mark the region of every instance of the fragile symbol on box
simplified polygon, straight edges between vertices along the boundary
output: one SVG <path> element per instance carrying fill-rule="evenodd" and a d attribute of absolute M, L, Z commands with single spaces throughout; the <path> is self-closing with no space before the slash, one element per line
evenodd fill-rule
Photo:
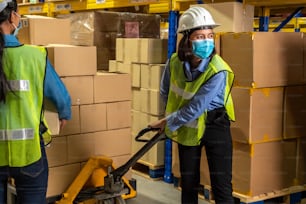
<path fill-rule="evenodd" d="M 125 25 L 125 37 L 128 38 L 139 38 L 139 23 L 137 22 L 126 22 Z"/>

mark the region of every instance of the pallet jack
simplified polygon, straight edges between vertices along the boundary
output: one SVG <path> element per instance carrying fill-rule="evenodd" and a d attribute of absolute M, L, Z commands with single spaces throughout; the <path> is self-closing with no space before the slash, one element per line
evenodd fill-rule
<path fill-rule="evenodd" d="M 114 168 L 112 159 L 104 156 L 98 156 L 90 158 L 82 169 L 81 171 L 69 187 L 66 192 L 63 193 L 60 200 L 55 202 L 57 204 L 126 204 L 125 199 L 136 197 L 136 185 L 133 186 L 127 179 L 123 177 L 134 164 L 158 142 L 167 138 L 164 134 L 159 132 L 159 129 L 149 127 L 142 130 L 138 134 L 135 139 L 138 142 L 146 142 L 144 146 L 138 151 L 124 164 L 118 168 Z M 151 139 L 143 139 L 142 136 L 151 131 L 158 131 Z M 93 187 L 85 187 L 90 179 Z M 104 177 L 104 180 L 100 179 Z"/>

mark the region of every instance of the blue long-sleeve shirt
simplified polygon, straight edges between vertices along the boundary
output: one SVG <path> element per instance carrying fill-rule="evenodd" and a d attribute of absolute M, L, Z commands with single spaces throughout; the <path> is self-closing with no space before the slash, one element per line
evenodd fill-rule
<path fill-rule="evenodd" d="M 45 97 L 53 103 L 57 109 L 59 115 L 59 119 L 64 119 L 68 120 L 71 119 L 71 99 L 69 94 L 65 86 L 58 76 L 49 60 L 47 58 L 46 71 L 44 87 L 44 97 Z M 15 47 L 21 45 L 21 44 L 18 40 L 14 35 L 4 35 L 5 47 Z"/>
<path fill-rule="evenodd" d="M 183 125 L 194 120 L 199 117 L 202 113 L 219 108 L 224 106 L 224 94 L 226 83 L 226 72 L 220 72 L 212 77 L 209 81 L 202 86 L 190 101 L 190 102 L 176 111 L 167 116 L 167 124 L 171 131 L 175 131 Z M 188 62 L 184 62 L 184 69 L 187 81 L 193 81 L 201 74 L 205 71 L 208 65 L 210 59 L 203 60 L 196 69 L 191 69 Z M 168 96 L 170 85 L 170 75 L 171 77 L 170 68 L 170 64 L 169 60 L 166 64 L 165 70 L 162 76 L 160 92 L 161 96 L 165 103 L 167 103 Z"/>

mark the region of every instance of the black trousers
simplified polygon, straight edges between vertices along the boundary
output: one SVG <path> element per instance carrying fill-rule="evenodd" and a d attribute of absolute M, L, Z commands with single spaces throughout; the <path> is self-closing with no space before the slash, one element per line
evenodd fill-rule
<path fill-rule="evenodd" d="M 228 119 L 226 114 L 213 113 L 208 116 L 208 121 L 206 125 L 206 129 L 200 146 L 184 146 L 179 143 L 179 154 L 182 192 L 181 197 L 182 204 L 198 204 L 198 196 L 200 181 L 200 168 L 201 150 L 204 145 L 205 147 L 209 167 L 211 184 L 212 190 L 216 204 L 233 204 L 234 200 L 232 196 L 232 142 L 230 130 L 230 122 Z"/>

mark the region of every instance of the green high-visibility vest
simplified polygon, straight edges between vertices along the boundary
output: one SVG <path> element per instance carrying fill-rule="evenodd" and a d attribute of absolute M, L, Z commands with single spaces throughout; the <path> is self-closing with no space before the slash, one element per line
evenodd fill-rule
<path fill-rule="evenodd" d="M 42 115 L 43 101 L 44 80 L 46 68 L 47 53 L 45 48 L 36 46 L 26 45 L 15 47 L 9 47 L 4 49 L 3 60 L 3 68 L 11 87 L 13 91 L 8 92 L 6 103 L 0 103 L 0 147 L 1 151 L 0 158 L 0 166 L 23 167 L 37 161 L 41 158 L 40 140 L 39 129 Z"/>
<path fill-rule="evenodd" d="M 227 73 L 227 83 L 225 88 L 224 97 L 224 106 L 226 110 L 230 120 L 235 120 L 234 109 L 232 98 L 230 93 L 234 78 L 234 74 L 228 64 L 218 55 L 214 55 L 207 68 L 198 78 L 191 82 L 187 81 L 185 76 L 182 62 L 179 59 L 176 53 L 172 55 L 170 62 L 170 71 L 171 75 L 170 80 L 170 86 L 168 95 L 168 99 L 166 109 L 166 114 L 168 115 L 175 112 L 188 103 L 202 86 L 212 77 L 219 72 L 224 71 Z M 200 144 L 200 141 L 204 134 L 205 128 L 205 123 L 207 115 L 207 110 L 196 119 L 182 126 L 175 131 L 172 132 L 166 124 L 165 131 L 166 135 L 174 141 L 187 146 L 196 146 Z"/>

